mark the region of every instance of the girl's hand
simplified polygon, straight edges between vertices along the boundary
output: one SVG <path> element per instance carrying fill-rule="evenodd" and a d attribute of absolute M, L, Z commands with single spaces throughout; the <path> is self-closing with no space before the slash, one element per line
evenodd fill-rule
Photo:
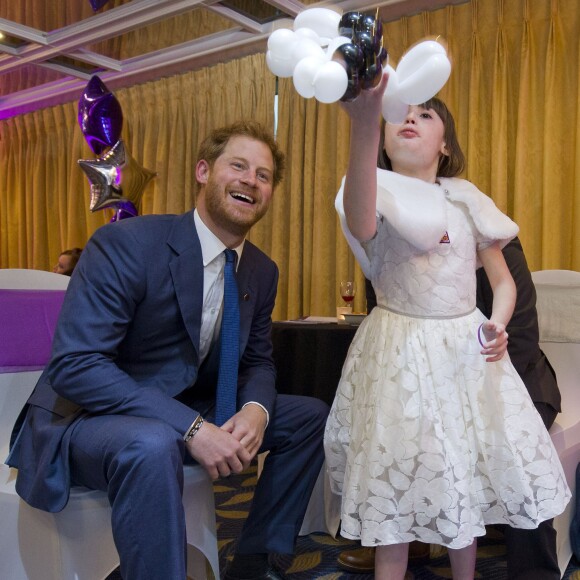
<path fill-rule="evenodd" d="M 486 356 L 486 362 L 495 362 L 500 360 L 504 355 L 507 349 L 508 339 L 508 335 L 503 324 L 494 322 L 490 320 L 483 323 L 479 336 L 483 335 L 484 340 L 481 340 L 483 348 L 480 353 Z"/>
<path fill-rule="evenodd" d="M 353 121 L 369 122 L 375 128 L 378 124 L 378 120 L 382 111 L 382 100 L 388 81 L 389 74 L 384 70 L 382 76 L 377 86 L 367 90 L 362 90 L 359 94 L 356 99 L 348 102 L 341 102 L 341 105 Z"/>

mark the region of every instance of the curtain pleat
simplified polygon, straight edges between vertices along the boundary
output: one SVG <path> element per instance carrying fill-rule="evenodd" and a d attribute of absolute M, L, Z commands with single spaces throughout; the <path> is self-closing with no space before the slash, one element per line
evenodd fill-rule
<path fill-rule="evenodd" d="M 496 80 L 491 109 L 491 150 L 493 154 L 489 168 L 489 191 L 493 191 L 496 203 L 500 207 L 506 212 L 513 215 L 513 205 L 510 193 L 513 189 L 513 182 L 510 169 L 513 165 L 513 149 L 511 138 L 514 134 L 515 125 L 511 121 L 511 117 L 509 113 L 509 97 L 512 91 L 509 57 L 510 52 L 504 15 L 504 5 L 507 0 L 497 0 L 497 28 L 493 64 L 493 76 Z"/>
<path fill-rule="evenodd" d="M 534 25 L 527 2 L 525 0 L 522 13 L 523 33 L 521 45 L 521 71 L 519 79 L 519 91 L 517 105 L 516 147 L 514 213 L 514 219 L 520 225 L 522 242 L 532 264 L 541 263 L 541 257 L 543 241 L 542 222 L 542 191 L 545 144 L 543 137 L 545 124 L 544 109 L 545 97 L 544 92 L 545 64 L 541 56 L 546 54 L 544 40 L 540 34 L 544 31 Z"/>
<path fill-rule="evenodd" d="M 572 205 L 565 202 L 567 191 L 571 184 L 571 155 L 574 150 L 575 138 L 570 128 L 574 126 L 578 112 L 574 108 L 562 106 L 562 94 L 566 100 L 578 92 L 578 78 L 579 64 L 577 60 L 569 57 L 576 53 L 576 40 L 571 34 L 578 34 L 578 28 L 566 30 L 559 0 L 552 0 L 546 52 L 544 117 L 546 121 L 544 139 L 546 143 L 543 158 L 544 169 L 541 195 L 542 237 L 551 241 L 542 245 L 541 262 L 549 264 L 570 263 L 573 237 L 572 232 L 573 216 Z M 561 232 L 555 237 L 554 232 Z"/>
<path fill-rule="evenodd" d="M 408 47 L 427 37 L 446 41 L 453 66 L 451 78 L 440 94 L 454 114 L 461 143 L 467 156 L 466 176 L 485 192 L 521 226 L 520 235 L 532 270 L 552 268 L 580 270 L 580 123 L 578 90 L 580 6 L 577 0 L 475 0 L 385 23 L 384 40 L 394 67 Z M 341 304 L 338 288 L 340 280 L 354 279 L 358 286 L 354 309 L 364 311 L 364 279 L 342 235 L 334 209 L 334 198 L 346 169 L 350 133 L 348 119 L 338 104 L 326 105 L 299 97 L 290 79 L 279 79 L 278 141 L 288 157 L 286 178 L 274 193 L 271 211 L 250 233 L 250 239 L 275 259 L 280 269 L 279 291 L 274 316 L 277 320 L 308 315 L 334 315 L 336 306 Z M 195 161 L 198 144 L 211 129 L 241 118 L 253 118 L 273 128 L 275 79 L 266 67 L 263 53 L 207 68 L 116 91 L 124 116 L 122 138 L 136 162 L 157 175 L 144 189 L 139 213 L 182 213 L 195 205 Z M 90 211 L 89 183 L 76 161 L 96 158 L 81 135 L 75 102 L 0 121 L 0 266 L 50 269 L 62 249 L 84 245 L 95 229 L 111 220 L 112 210 Z M 137 32 L 123 45 L 117 38 L 113 55 L 130 56 L 139 43 L 164 42 L 168 36 L 191 35 L 191 17 L 169 21 L 156 39 L 147 29 Z M 55 29 L 80 15 L 49 13 L 38 18 L 52 18 Z M 4 16 L 17 20 L 22 16 L 16 7 Z M 208 29 L 216 24 L 216 16 L 200 23 Z"/>

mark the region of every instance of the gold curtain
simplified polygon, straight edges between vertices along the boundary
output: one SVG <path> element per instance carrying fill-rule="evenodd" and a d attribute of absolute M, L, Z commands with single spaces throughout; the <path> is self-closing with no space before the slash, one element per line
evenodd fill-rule
<path fill-rule="evenodd" d="M 577 0 L 473 0 L 467 3 L 386 23 L 384 37 L 393 65 L 415 41 L 440 35 L 448 44 L 453 64 L 452 76 L 440 95 L 453 110 L 468 163 L 467 176 L 520 224 L 522 240 L 531 269 L 558 268 L 580 270 L 580 146 L 580 105 L 578 93 L 580 10 Z M 334 197 L 346 167 L 349 133 L 348 119 L 337 104 L 325 105 L 298 97 L 290 79 L 280 79 L 278 139 L 288 158 L 288 175 L 275 193 L 271 212 L 251 231 L 250 239 L 273 257 L 281 269 L 275 319 L 312 315 L 333 315 L 339 301 L 339 280 L 354 277 L 359 285 L 354 310 L 364 310 L 364 280 L 342 236 L 334 210 Z M 51 268 L 62 248 L 82 246 L 96 228 L 110 221 L 110 210 L 89 212 L 89 185 L 76 160 L 95 157 L 82 138 L 76 119 L 76 102 L 0 121 L 0 267 Z M 158 174 L 144 191 L 141 213 L 182 213 L 194 205 L 194 162 L 197 145 L 210 129 L 242 117 L 252 117 L 273 128 L 275 81 L 260 54 L 201 70 L 114 92 L 124 113 L 123 139 L 136 162 Z"/>

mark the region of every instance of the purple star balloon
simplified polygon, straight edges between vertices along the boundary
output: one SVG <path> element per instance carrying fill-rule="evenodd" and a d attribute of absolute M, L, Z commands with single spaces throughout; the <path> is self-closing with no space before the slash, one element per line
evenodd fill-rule
<path fill-rule="evenodd" d="M 110 221 L 111 223 L 125 219 L 137 216 L 138 214 L 138 210 L 132 202 L 126 201 L 120 201 L 111 206 L 117 211 L 113 216 Z"/>
<path fill-rule="evenodd" d="M 89 0 L 92 7 L 93 11 L 97 11 L 105 5 L 109 0 Z"/>
<path fill-rule="evenodd" d="M 119 141 L 123 123 L 123 117 L 121 107 L 117 99 L 108 89 L 99 77 L 95 75 L 90 79 L 83 92 L 78 104 L 78 121 L 82 132 L 88 144 L 94 153 L 99 155 Z"/>

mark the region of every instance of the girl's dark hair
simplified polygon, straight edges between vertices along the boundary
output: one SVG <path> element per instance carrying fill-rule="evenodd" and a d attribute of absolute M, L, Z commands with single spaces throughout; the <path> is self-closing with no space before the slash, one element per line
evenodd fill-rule
<path fill-rule="evenodd" d="M 465 158 L 458 141 L 454 119 L 451 113 L 443 101 L 435 96 L 419 106 L 426 110 L 433 109 L 441 119 L 444 125 L 444 139 L 448 155 L 441 156 L 437 173 L 437 177 L 455 177 L 461 173 L 465 167 Z M 391 162 L 384 148 L 384 132 L 385 122 L 383 118 L 381 125 L 381 130 L 377 162 L 377 166 L 382 169 L 392 170 Z"/>
<path fill-rule="evenodd" d="M 68 256 L 71 258 L 69 267 L 66 272 L 62 272 L 62 274 L 70 276 L 71 275 L 79 260 L 82 252 L 82 248 L 77 247 L 69 249 L 62 251 L 60 255 Z"/>

